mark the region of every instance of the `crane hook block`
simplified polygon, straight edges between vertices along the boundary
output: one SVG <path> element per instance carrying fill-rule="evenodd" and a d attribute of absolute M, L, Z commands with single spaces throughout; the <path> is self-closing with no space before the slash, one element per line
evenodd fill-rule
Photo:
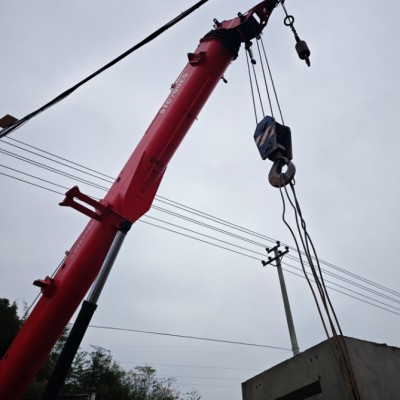
<path fill-rule="evenodd" d="M 254 139 L 263 161 L 268 158 L 272 161 L 282 158 L 286 158 L 290 161 L 293 157 L 292 154 L 291 131 L 289 127 L 282 125 L 275 121 L 274 117 L 266 116 L 257 126 L 254 135 Z"/>
<path fill-rule="evenodd" d="M 290 182 L 293 178 L 296 170 L 294 164 L 290 161 L 293 157 L 292 153 L 291 132 L 289 127 L 277 123 L 273 117 L 267 116 L 257 125 L 254 135 L 254 139 L 261 156 L 264 161 L 267 158 L 274 162 L 274 163 L 269 174 L 269 181 L 272 186 L 277 187 L 283 186 Z M 282 171 L 285 165 L 287 167 L 285 172 Z"/>

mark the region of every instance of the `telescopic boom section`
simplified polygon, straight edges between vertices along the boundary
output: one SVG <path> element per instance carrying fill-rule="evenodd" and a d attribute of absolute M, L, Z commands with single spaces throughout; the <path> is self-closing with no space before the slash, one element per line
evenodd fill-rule
<path fill-rule="evenodd" d="M 90 217 L 90 221 L 70 250 L 54 277 L 33 282 L 41 288 L 42 296 L 21 329 L 0 363 L 0 399 L 21 399 L 62 332 L 96 278 L 120 225 L 126 221 L 134 222 L 149 210 L 169 161 L 215 87 L 229 65 L 237 56 L 241 42 L 246 42 L 260 34 L 278 1 L 267 0 L 261 3 L 245 14 L 221 23 L 215 20 L 215 29 L 207 34 L 201 41 L 195 52 L 188 54 L 189 62 L 171 88 L 171 92 L 162 106 L 140 142 L 104 199 L 98 202 L 81 193 L 76 187 L 66 193 L 66 198 L 60 205 L 72 207 Z"/>

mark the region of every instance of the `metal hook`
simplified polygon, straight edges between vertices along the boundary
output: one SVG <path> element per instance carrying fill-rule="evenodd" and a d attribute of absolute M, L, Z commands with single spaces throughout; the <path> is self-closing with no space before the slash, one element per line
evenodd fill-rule
<path fill-rule="evenodd" d="M 294 177 L 296 170 L 295 166 L 290 160 L 282 158 L 278 158 L 274 163 L 270 170 L 268 178 L 271 185 L 277 188 L 287 185 Z M 282 168 L 283 168 L 286 164 L 287 168 L 286 172 L 282 172 Z"/>

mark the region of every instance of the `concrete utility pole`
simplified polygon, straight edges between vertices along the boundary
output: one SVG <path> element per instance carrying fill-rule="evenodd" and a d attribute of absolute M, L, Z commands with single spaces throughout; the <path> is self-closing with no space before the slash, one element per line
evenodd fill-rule
<path fill-rule="evenodd" d="M 274 261 L 276 262 L 283 300 L 286 316 L 292 347 L 293 355 L 299 354 L 299 349 L 293 320 L 290 305 L 285 283 L 284 277 L 281 265 L 281 258 L 290 251 L 286 246 L 284 252 L 279 250 L 280 242 L 278 241 L 276 246 L 271 249 L 267 247 L 266 249 L 268 253 L 274 252 L 274 258 L 268 257 L 269 262 L 262 261 L 263 266 L 270 264 Z"/>

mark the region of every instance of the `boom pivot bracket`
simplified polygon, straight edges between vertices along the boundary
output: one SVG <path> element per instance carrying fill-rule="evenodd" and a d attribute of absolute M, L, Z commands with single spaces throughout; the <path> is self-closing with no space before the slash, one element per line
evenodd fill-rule
<path fill-rule="evenodd" d="M 87 216 L 100 222 L 107 222 L 112 225 L 119 229 L 126 220 L 127 219 L 114 211 L 111 206 L 107 201 L 103 200 L 98 201 L 85 194 L 81 192 L 77 186 L 75 186 L 66 192 L 66 196 L 64 200 L 58 205 L 63 206 L 68 206 L 82 213 Z M 94 208 L 92 210 L 81 203 L 85 203 Z M 78 202 L 74 199 L 81 200 Z"/>

